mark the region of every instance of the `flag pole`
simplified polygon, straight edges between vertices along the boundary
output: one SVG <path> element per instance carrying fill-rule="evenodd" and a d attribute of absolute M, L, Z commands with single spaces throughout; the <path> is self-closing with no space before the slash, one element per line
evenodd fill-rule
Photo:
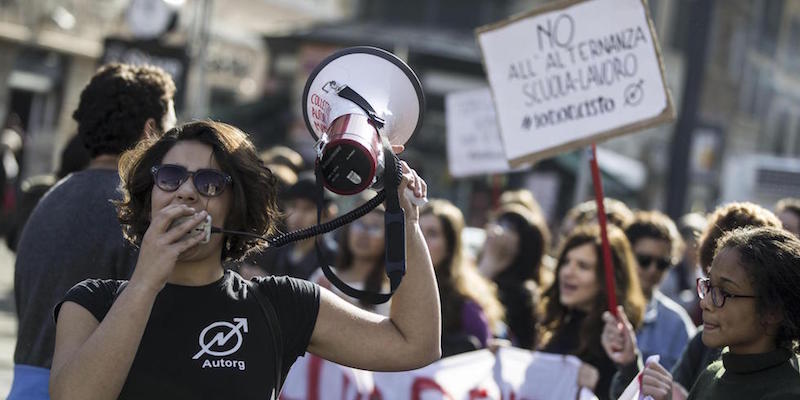
<path fill-rule="evenodd" d="M 607 231 L 607 218 L 604 205 L 604 197 L 601 177 L 598 165 L 596 150 L 596 144 L 592 143 L 590 150 L 590 156 L 589 158 L 597 208 L 597 216 L 600 228 L 605 274 L 605 281 L 609 310 L 613 315 L 617 316 L 617 300 L 615 287 L 614 268 Z"/>

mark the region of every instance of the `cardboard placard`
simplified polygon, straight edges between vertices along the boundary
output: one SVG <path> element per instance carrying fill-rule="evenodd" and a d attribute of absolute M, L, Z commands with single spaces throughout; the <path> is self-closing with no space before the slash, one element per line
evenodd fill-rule
<path fill-rule="evenodd" d="M 509 172 L 510 168 L 505 156 L 497 124 L 497 118 L 489 87 L 479 89 L 449 93 L 445 98 L 447 146 L 448 164 L 451 176 L 456 177 Z"/>
<path fill-rule="evenodd" d="M 476 33 L 495 103 L 505 155 L 513 167 L 595 142 L 671 121 L 675 116 L 671 97 L 666 85 L 658 41 L 644 0 L 566 0 L 553 3 L 498 23 L 479 28 Z"/>

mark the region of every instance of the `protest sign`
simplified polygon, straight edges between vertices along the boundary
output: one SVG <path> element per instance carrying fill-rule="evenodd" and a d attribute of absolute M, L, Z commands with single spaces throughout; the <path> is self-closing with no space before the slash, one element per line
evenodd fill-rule
<path fill-rule="evenodd" d="M 360 370 L 346 367 L 325 360 L 317 356 L 306 353 L 303 357 L 298 358 L 291 368 L 282 388 L 280 399 L 285 400 L 353 399 L 362 397 L 371 398 L 369 395 L 374 392 L 373 372 Z"/>
<path fill-rule="evenodd" d="M 510 168 L 505 156 L 497 123 L 497 118 L 489 87 L 473 90 L 450 93 L 445 97 L 446 127 L 448 164 L 451 176 L 462 177 L 481 174 L 506 173 Z"/>
<path fill-rule="evenodd" d="M 446 399 L 450 400 L 495 399 L 501 398 L 494 374 L 495 358 L 489 350 L 479 350 L 446 358 L 421 369 L 399 373 L 374 373 L 376 389 L 381 395 L 381 399 L 415 400 L 420 399 Z"/>
<path fill-rule="evenodd" d="M 495 103 L 505 155 L 512 166 L 546 157 L 594 142 L 666 122 L 675 118 L 670 93 L 666 87 L 658 42 L 644 0 L 567 0 L 548 4 L 538 9 L 477 30 L 477 37 Z"/>

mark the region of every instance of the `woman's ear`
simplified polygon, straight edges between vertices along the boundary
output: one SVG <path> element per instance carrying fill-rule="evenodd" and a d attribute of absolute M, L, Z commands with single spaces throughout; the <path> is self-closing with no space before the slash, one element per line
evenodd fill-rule
<path fill-rule="evenodd" d="M 778 325 L 783 322 L 784 318 L 784 314 L 781 309 L 773 308 L 766 311 L 762 317 L 762 321 L 766 324 L 771 325 Z"/>

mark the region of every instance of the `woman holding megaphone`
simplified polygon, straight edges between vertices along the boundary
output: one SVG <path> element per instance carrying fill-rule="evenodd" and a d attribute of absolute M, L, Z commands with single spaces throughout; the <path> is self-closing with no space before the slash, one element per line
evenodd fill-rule
<path fill-rule="evenodd" d="M 117 204 L 126 237 L 140 247 L 137 265 L 130 281 L 87 280 L 74 286 L 56 308 L 57 332 L 50 386 L 51 398 L 107 399 L 120 398 L 277 398 L 280 386 L 294 360 L 306 350 L 331 361 L 361 369 L 388 371 L 418 368 L 440 358 L 440 315 L 438 294 L 430 257 L 418 224 L 418 208 L 403 196 L 398 199 L 405 213 L 407 269 L 403 284 L 395 292 L 388 318 L 363 311 L 313 283 L 286 277 L 255 278 L 249 282 L 222 266 L 224 261 L 237 260 L 260 247 L 253 239 L 225 234 L 208 235 L 207 225 L 265 236 L 272 230 L 277 212 L 275 201 L 275 178 L 261 162 L 247 136 L 236 127 L 216 122 L 193 122 L 169 131 L 161 138 L 141 145 L 123 156 L 120 166 L 124 199 Z M 418 199 L 426 196 L 426 183 L 404 163 L 400 188 L 410 188 Z"/>

